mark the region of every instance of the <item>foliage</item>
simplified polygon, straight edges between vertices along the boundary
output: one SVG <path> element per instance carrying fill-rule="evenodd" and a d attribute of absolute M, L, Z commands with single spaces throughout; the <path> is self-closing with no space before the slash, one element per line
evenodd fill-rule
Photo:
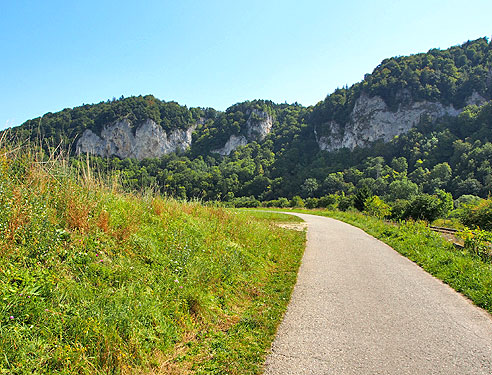
<path fill-rule="evenodd" d="M 99 134 L 103 127 L 119 119 L 128 118 L 135 128 L 141 121 L 152 119 L 167 131 L 195 126 L 192 148 L 186 152 L 140 161 L 126 159 L 90 157 L 90 161 L 103 176 L 118 173 L 125 189 L 137 191 L 150 186 L 165 195 L 181 199 L 195 199 L 226 202 L 230 205 L 255 205 L 259 202 L 273 202 L 283 197 L 320 198 L 333 194 L 351 196 L 365 185 L 390 205 L 399 200 L 412 200 L 421 193 L 432 195 L 443 189 L 457 199 L 463 195 L 488 196 L 492 185 L 492 101 L 480 106 L 466 104 L 466 99 L 474 92 L 489 100 L 492 92 L 491 45 L 484 37 L 446 50 L 433 50 L 422 54 L 386 59 L 360 82 L 351 87 L 340 88 L 314 107 L 304 107 L 298 104 L 278 104 L 265 100 L 255 100 L 234 104 L 223 112 L 208 108 L 188 108 L 173 102 L 163 102 L 150 95 L 119 99 L 46 114 L 12 130 L 13 134 L 24 141 L 42 139 L 42 145 L 46 150 L 60 142 L 62 148 L 74 145 L 79 135 L 88 128 Z M 320 151 L 316 141 L 331 121 L 335 121 L 343 128 L 356 100 L 363 95 L 380 95 L 392 109 L 421 100 L 437 101 L 463 110 L 457 118 L 442 118 L 436 122 L 423 119 L 418 126 L 386 143 L 378 141 L 366 148 L 344 149 L 334 152 Z M 252 142 L 223 157 L 211 151 L 224 146 L 231 135 L 247 135 L 246 123 L 257 120 L 255 111 L 262 111 L 275 119 L 271 132 L 263 141 Z M 76 169 L 87 162 L 85 156 L 71 160 Z M 363 209 L 364 200 L 357 199 L 355 204 Z M 322 198 L 317 205 L 323 207 L 327 205 Z"/>
<path fill-rule="evenodd" d="M 295 196 L 291 199 L 290 203 L 290 207 L 297 207 L 301 208 L 304 207 L 305 204 L 303 199 L 299 196 Z"/>
<path fill-rule="evenodd" d="M 367 213 L 380 219 L 382 219 L 390 216 L 391 212 L 391 207 L 383 201 L 378 196 L 374 195 L 366 199 L 364 206 L 364 209 Z"/>
<path fill-rule="evenodd" d="M 364 211 L 367 200 L 371 197 L 372 193 L 371 189 L 366 185 L 364 184 L 363 186 L 356 191 L 353 202 L 355 208 L 359 210 L 360 211 Z"/>
<path fill-rule="evenodd" d="M 350 209 L 350 208 L 354 206 L 353 203 L 353 197 L 351 196 L 341 196 L 339 201 L 338 204 L 338 209 L 342 211 L 346 211 Z"/>
<path fill-rule="evenodd" d="M 405 215 L 406 218 L 411 218 L 415 220 L 424 220 L 428 222 L 431 222 L 443 215 L 446 209 L 446 203 L 439 197 L 434 195 L 424 194 L 420 194 L 412 200 L 407 209 Z"/>
<path fill-rule="evenodd" d="M 492 259 L 492 233 L 480 229 L 476 229 L 473 231 L 466 229 L 459 233 L 460 237 L 464 240 L 464 247 L 474 254 L 480 257 L 483 261 L 490 262 Z"/>
<path fill-rule="evenodd" d="M 318 201 L 318 207 L 323 208 L 330 208 L 335 209 L 338 204 L 340 197 L 339 195 L 335 194 L 332 194 L 321 197 Z"/>
<path fill-rule="evenodd" d="M 479 204 L 475 206 L 471 205 L 465 206 L 461 215 L 460 219 L 463 224 L 469 227 L 479 227 L 483 229 L 491 231 L 492 229 L 492 198 L 488 198 L 487 200 L 482 200 Z"/>

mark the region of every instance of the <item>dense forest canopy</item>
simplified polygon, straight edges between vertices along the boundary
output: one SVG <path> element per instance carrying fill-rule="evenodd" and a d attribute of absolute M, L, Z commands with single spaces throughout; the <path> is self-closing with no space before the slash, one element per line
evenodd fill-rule
<path fill-rule="evenodd" d="M 314 106 L 307 107 L 297 104 L 278 104 L 262 99 L 235 104 L 223 112 L 208 108 L 188 108 L 175 102 L 164 102 L 150 95 L 126 98 L 68 109 L 28 121 L 11 132 L 20 139 L 43 139 L 43 145 L 70 147 L 87 128 L 98 134 L 104 126 L 126 118 L 135 126 L 149 118 L 166 130 L 194 128 L 192 147 L 187 152 L 169 154 L 157 159 L 138 160 L 91 157 L 92 162 L 99 170 L 111 173 L 118 172 L 127 187 L 137 189 L 151 185 L 166 194 L 178 197 L 228 201 L 255 200 L 266 201 L 299 196 L 304 199 L 321 198 L 331 194 L 342 196 L 354 195 L 363 188 L 389 201 L 407 199 L 418 194 L 433 194 L 445 190 L 457 198 L 463 195 L 486 197 L 492 190 L 492 103 L 467 106 L 467 99 L 476 94 L 486 102 L 492 98 L 492 46 L 486 37 L 444 50 L 433 49 L 426 53 L 386 59 L 359 83 L 338 89 Z M 342 125 L 347 123 L 355 102 L 363 94 L 381 97 L 392 111 L 400 106 L 424 100 L 438 102 L 463 110 L 457 118 L 443 118 L 436 122 L 422 120 L 418 126 L 386 143 L 378 141 L 366 148 L 342 149 L 335 152 L 320 151 L 314 131 L 330 121 L 335 121 Z M 224 157 L 212 151 L 225 144 L 231 135 L 246 135 L 246 122 L 255 110 L 268 114 L 274 120 L 272 130 L 262 141 L 252 141 Z M 73 157 L 73 164 L 82 163 L 81 158 Z"/>

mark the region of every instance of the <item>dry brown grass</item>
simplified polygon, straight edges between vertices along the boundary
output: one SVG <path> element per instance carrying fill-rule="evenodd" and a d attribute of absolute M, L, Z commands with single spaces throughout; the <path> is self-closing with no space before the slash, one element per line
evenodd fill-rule
<path fill-rule="evenodd" d="M 105 233 L 109 233 L 110 229 L 110 215 L 106 210 L 102 210 L 99 214 L 98 218 L 97 219 L 97 224 L 96 222 L 97 227 L 104 231 Z"/>

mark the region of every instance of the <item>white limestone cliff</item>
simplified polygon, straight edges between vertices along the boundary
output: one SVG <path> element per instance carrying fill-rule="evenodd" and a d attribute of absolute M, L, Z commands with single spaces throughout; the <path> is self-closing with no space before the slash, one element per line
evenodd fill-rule
<path fill-rule="evenodd" d="M 228 155 L 238 147 L 246 145 L 249 141 L 262 141 L 271 131 L 274 120 L 272 116 L 265 112 L 255 109 L 248 112 L 249 117 L 246 123 L 246 136 L 242 135 L 231 135 L 224 146 L 220 149 L 212 150 L 212 152 L 217 153 L 224 156 Z"/>
<path fill-rule="evenodd" d="M 225 147 L 219 148 L 221 149 L 212 150 L 213 153 L 217 153 L 223 156 L 229 155 L 230 153 L 239 147 L 245 145 L 249 142 L 245 136 L 241 136 L 231 135 L 230 137 L 224 146 Z"/>
<path fill-rule="evenodd" d="M 168 153 L 185 150 L 191 146 L 192 138 L 192 134 L 195 128 L 194 126 L 184 130 L 180 129 L 176 129 L 167 133 L 151 119 L 147 119 L 137 127 L 134 134 L 130 121 L 127 119 L 123 119 L 103 128 L 99 136 L 87 128 L 78 140 L 76 146 L 76 154 L 88 153 L 98 155 L 104 157 L 113 156 L 117 156 L 121 158 L 135 158 L 139 160 L 147 158 L 156 158 Z"/>
<path fill-rule="evenodd" d="M 334 151 L 343 148 L 353 149 L 357 146 L 364 147 L 377 140 L 389 141 L 396 136 L 407 132 L 419 123 L 424 116 L 433 121 L 446 116 L 457 116 L 462 110 L 455 109 L 452 105 L 446 106 L 438 102 L 423 101 L 419 102 L 411 102 L 405 105 L 400 105 L 396 111 L 391 111 L 381 97 L 376 96 L 371 97 L 363 93 L 356 101 L 348 122 L 344 127 L 334 121 L 329 122 L 323 125 L 324 129 L 322 136 L 315 131 L 316 139 L 321 150 Z M 481 103 L 482 98 L 477 96 L 470 98 L 470 102 Z"/>

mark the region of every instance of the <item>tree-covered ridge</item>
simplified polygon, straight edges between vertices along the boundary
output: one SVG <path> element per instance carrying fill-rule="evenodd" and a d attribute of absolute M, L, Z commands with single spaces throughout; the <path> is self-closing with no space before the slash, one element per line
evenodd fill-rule
<path fill-rule="evenodd" d="M 357 148 L 353 151 L 343 150 L 331 153 L 316 151 L 315 143 L 308 124 L 293 121 L 309 111 L 303 107 L 287 106 L 277 109 L 277 126 L 261 145 L 255 141 L 224 157 L 214 154 L 194 156 L 192 150 L 183 155 L 170 154 L 158 159 L 150 159 L 139 162 L 129 159 L 111 159 L 93 158 L 93 162 L 103 171 L 119 170 L 127 187 L 134 188 L 151 185 L 159 187 L 162 193 L 172 196 L 210 200 L 234 201 L 237 197 L 248 197 L 262 201 L 293 197 L 299 195 L 303 198 L 319 198 L 332 194 L 349 196 L 364 188 L 388 201 L 407 199 L 420 193 L 433 194 L 440 190 L 450 191 L 455 198 L 464 195 L 488 196 L 492 189 L 492 102 L 480 107 L 470 105 L 456 118 L 444 119 L 436 124 L 423 123 L 418 127 L 388 143 L 378 142 L 367 148 Z"/>
<path fill-rule="evenodd" d="M 27 121 L 19 127 L 14 129 L 15 133 L 22 139 L 35 139 L 40 137 L 47 143 L 54 145 L 62 144 L 69 145 L 88 128 L 99 134 L 103 127 L 123 119 L 128 119 L 134 126 L 150 118 L 167 131 L 174 129 L 186 129 L 195 123 L 204 115 L 204 111 L 198 108 L 188 108 L 172 101 L 168 102 L 162 101 L 151 95 L 116 99 L 92 105 L 83 105 L 72 109 L 68 108 L 56 113 L 48 113 L 40 117 Z"/>
<path fill-rule="evenodd" d="M 230 136 L 244 134 L 245 130 L 244 126 L 252 110 L 256 109 L 279 119 L 275 127 L 298 123 L 309 125 L 313 129 L 323 134 L 325 124 L 335 121 L 342 126 L 348 121 L 356 101 L 362 93 L 372 96 L 380 96 L 392 110 L 396 110 L 400 104 L 424 100 L 433 101 L 462 108 L 467 104 L 465 100 L 475 93 L 486 99 L 492 99 L 492 47 L 486 37 L 444 50 L 433 49 L 426 53 L 386 59 L 359 83 L 336 90 L 315 106 L 298 112 L 293 120 L 291 116 L 295 111 L 288 111 L 290 118 L 283 122 L 282 117 L 286 108 L 301 107 L 297 103 L 293 105 L 280 105 L 264 100 L 247 101 L 233 105 L 223 112 L 208 108 L 188 108 L 175 102 L 164 102 L 150 95 L 126 98 L 66 109 L 57 113 L 48 113 L 41 117 L 26 122 L 15 131 L 24 138 L 37 138 L 41 137 L 51 144 L 70 144 L 88 128 L 98 134 L 104 126 L 126 118 L 135 126 L 150 118 L 167 131 L 174 129 L 183 129 L 198 124 L 194 138 L 195 155 L 201 155 L 223 146 Z"/>
<path fill-rule="evenodd" d="M 403 90 L 408 90 L 411 98 L 416 101 L 426 100 L 431 101 L 438 101 L 444 104 L 452 104 L 457 108 L 463 108 L 466 104 L 465 100 L 475 92 L 485 98 L 490 99 L 492 92 L 492 46 L 485 37 L 446 50 L 432 49 L 428 52 L 409 56 L 386 59 L 374 70 L 372 74 L 366 76 L 361 87 L 371 95 L 380 95 L 390 107 L 395 108 L 410 97 L 398 94 Z"/>
<path fill-rule="evenodd" d="M 278 104 L 264 100 L 256 100 L 235 104 L 223 112 L 208 108 L 188 108 L 173 102 L 163 102 L 151 96 L 126 98 L 68 109 L 29 121 L 13 131 L 27 138 L 43 137 L 45 144 L 56 145 L 62 140 L 67 146 L 88 128 L 98 133 L 102 127 L 122 118 L 128 118 L 134 126 L 150 118 L 167 131 L 196 125 L 191 149 L 179 155 L 173 154 L 143 161 L 93 158 L 93 162 L 103 171 L 111 172 L 118 171 L 127 187 L 137 189 L 151 184 L 166 194 L 179 197 L 236 202 L 244 198 L 263 201 L 292 198 L 298 195 L 305 199 L 321 198 L 333 194 L 349 197 L 364 188 L 389 202 L 417 194 L 433 194 L 442 189 L 452 193 L 455 198 L 470 194 L 485 197 L 490 193 L 492 184 L 492 104 L 464 107 L 466 99 L 475 92 L 485 99 L 492 98 L 491 44 L 483 38 L 442 51 L 433 50 L 423 54 L 386 59 L 360 83 L 337 90 L 312 108 L 296 104 Z M 332 119 L 342 125 L 348 119 L 356 100 L 363 94 L 381 96 L 392 110 L 408 101 L 430 100 L 464 109 L 458 118 L 444 118 L 435 123 L 423 119 L 417 127 L 387 143 L 379 141 L 366 148 L 344 149 L 331 153 L 320 151 L 314 132 Z M 262 140 L 249 139 L 249 143 L 224 157 L 212 152 L 222 147 L 233 136 L 247 136 L 247 122 L 261 120 L 257 113 L 267 114 L 274 120 L 270 133 Z"/>
<path fill-rule="evenodd" d="M 235 104 L 230 107 L 224 112 L 217 111 L 211 108 L 203 110 L 203 115 L 206 120 L 203 124 L 198 124 L 193 141 L 193 147 L 194 155 L 202 155 L 221 147 L 226 143 L 230 136 L 246 135 L 246 124 L 251 115 L 254 117 L 253 111 L 256 110 L 267 114 L 275 118 L 277 105 L 271 101 L 259 100 L 254 100 Z"/>
<path fill-rule="evenodd" d="M 363 81 L 355 84 L 349 88 L 345 87 L 337 90 L 315 106 L 311 119 L 314 124 L 319 126 L 330 121 L 335 121 L 342 125 L 346 123 L 357 99 L 363 92 L 371 96 L 380 96 L 392 110 L 396 110 L 400 104 L 406 104 L 417 101 L 429 101 L 438 102 L 448 105 L 452 104 L 456 108 L 462 108 L 467 104 L 466 100 L 475 92 L 489 101 L 492 97 L 492 45 L 485 37 L 443 50 L 433 49 L 425 53 L 385 59 L 371 74 L 366 74 Z"/>

